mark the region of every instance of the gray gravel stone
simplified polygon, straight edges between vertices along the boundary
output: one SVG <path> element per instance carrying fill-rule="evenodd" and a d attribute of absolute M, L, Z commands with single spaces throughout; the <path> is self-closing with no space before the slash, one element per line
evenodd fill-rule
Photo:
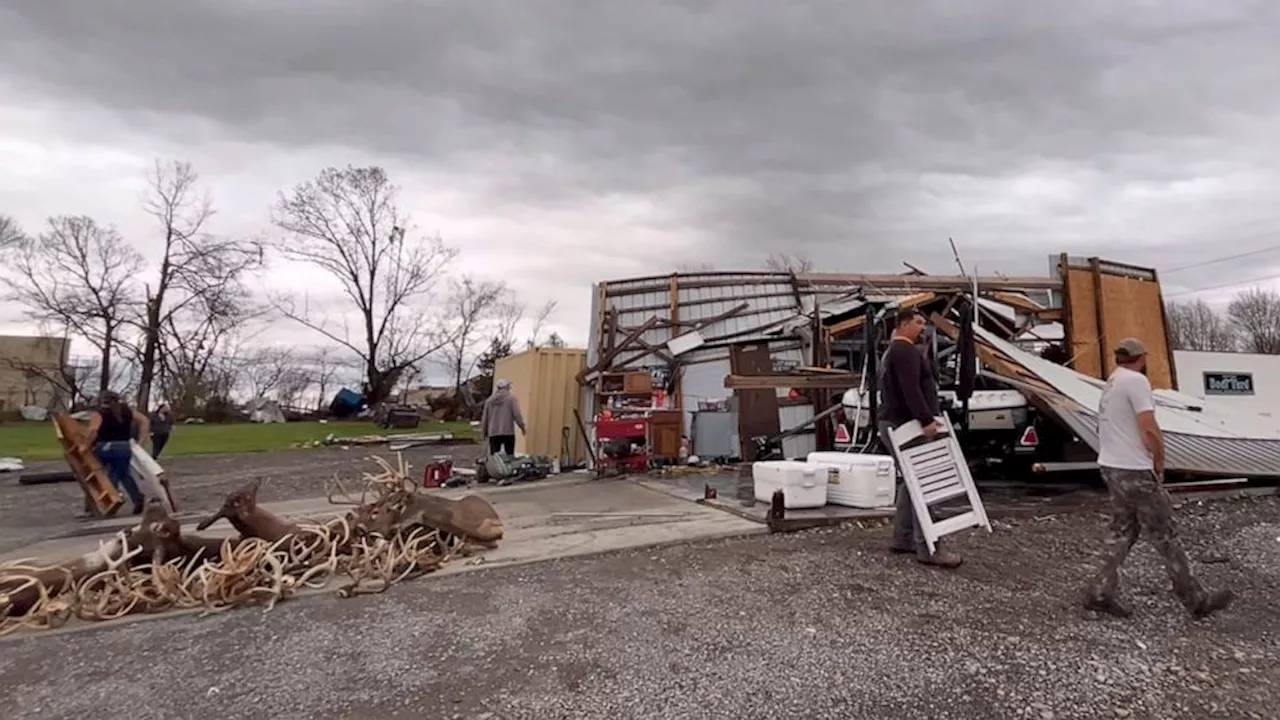
<path fill-rule="evenodd" d="M 1228 561 L 1196 567 L 1209 585 L 1229 584 L 1240 594 L 1236 605 L 1218 617 L 1194 623 L 1176 603 L 1154 552 L 1140 543 L 1124 571 L 1124 590 L 1136 613 L 1129 621 L 1102 619 L 1078 608 L 1079 589 L 1094 565 L 1106 524 L 1098 513 L 1003 522 L 995 535 L 967 534 L 954 544 L 967 563 L 954 573 L 930 569 L 884 551 L 887 529 L 840 528 L 649 549 L 410 582 L 381 595 L 342 600 L 326 595 L 283 604 L 267 615 L 249 608 L 206 618 L 180 617 L 0 643 L 0 691 L 7 717 L 18 718 L 442 718 L 752 718 L 1039 719 L 1273 717 L 1280 698 L 1280 617 L 1273 607 L 1280 585 L 1280 502 L 1273 498 L 1187 505 L 1179 517 L 1190 554 L 1221 553 Z"/>

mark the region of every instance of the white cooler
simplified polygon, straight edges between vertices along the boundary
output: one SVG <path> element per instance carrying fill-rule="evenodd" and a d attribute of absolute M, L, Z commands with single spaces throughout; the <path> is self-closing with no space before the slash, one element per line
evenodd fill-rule
<path fill-rule="evenodd" d="M 793 461 L 759 461 L 752 464 L 752 471 L 755 499 L 759 502 L 770 503 L 774 492 L 781 489 L 783 493 L 785 509 L 817 508 L 826 505 L 829 481 L 827 468 L 808 463 Z"/>
<path fill-rule="evenodd" d="M 895 502 L 895 463 L 893 457 L 886 455 L 863 454 L 839 452 L 812 452 L 807 457 L 807 462 L 822 468 L 837 469 L 827 488 L 827 501 L 832 504 L 858 508 L 879 508 L 893 506 Z"/>

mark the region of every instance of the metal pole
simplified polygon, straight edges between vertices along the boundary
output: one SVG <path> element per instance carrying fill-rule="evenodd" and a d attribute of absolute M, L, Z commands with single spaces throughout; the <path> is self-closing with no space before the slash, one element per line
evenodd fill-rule
<path fill-rule="evenodd" d="M 876 320 L 877 316 L 876 307 L 868 301 L 865 305 L 864 340 L 865 362 L 868 399 L 869 432 L 874 436 L 878 427 L 877 421 L 878 405 L 878 356 Z M 857 438 L 851 438 L 855 443 Z"/>

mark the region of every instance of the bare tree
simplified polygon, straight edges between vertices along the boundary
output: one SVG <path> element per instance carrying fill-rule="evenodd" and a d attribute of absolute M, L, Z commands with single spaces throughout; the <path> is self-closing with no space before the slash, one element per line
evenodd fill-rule
<path fill-rule="evenodd" d="M 290 377 L 299 374 L 299 367 L 292 353 L 287 348 L 269 347 L 262 347 L 240 355 L 240 379 L 250 399 L 255 400 L 277 392 L 288 381 L 293 382 Z"/>
<path fill-rule="evenodd" d="M 1201 299 L 1193 302 L 1168 302 L 1165 309 L 1170 338 L 1174 349 L 1204 351 L 1228 351 L 1236 349 L 1237 341 L 1235 329 L 1229 321 Z"/>
<path fill-rule="evenodd" d="M 259 313 L 254 307 L 242 304 L 237 294 L 218 292 L 209 294 L 175 312 L 166 314 L 165 324 L 160 335 L 161 344 L 159 350 L 160 371 L 157 376 L 163 396 L 178 414 L 187 417 L 205 414 L 211 400 L 225 405 L 231 391 L 239 364 L 236 355 L 239 337 L 246 323 Z"/>
<path fill-rule="evenodd" d="M 765 268 L 774 272 L 792 273 L 801 274 L 811 272 L 815 264 L 803 254 L 773 253 L 765 260 Z"/>
<path fill-rule="evenodd" d="M 0 250 L 15 247 L 19 245 L 25 237 L 25 234 L 15 219 L 7 215 L 0 214 Z"/>
<path fill-rule="evenodd" d="M 242 283 L 245 275 L 263 263 L 263 251 L 259 242 L 218 237 L 206 232 L 206 227 L 214 212 L 209 194 L 199 189 L 199 176 L 190 163 L 177 161 L 163 162 L 157 160 L 148 178 L 149 190 L 142 207 L 155 221 L 164 243 L 154 287 L 148 283 L 145 313 L 141 319 L 142 345 L 139 361 L 138 407 L 144 410 L 148 407 L 159 364 L 163 333 L 191 307 L 202 305 L 211 310 L 231 302 L 243 304 L 246 297 Z"/>
<path fill-rule="evenodd" d="M 552 300 L 547 302 L 538 313 L 534 319 L 527 344 L 528 348 L 532 349 L 541 346 L 541 335 L 557 306 L 556 301 Z"/>
<path fill-rule="evenodd" d="M 504 283 L 477 280 L 467 274 L 451 283 L 451 291 L 446 308 L 446 314 L 450 321 L 447 341 L 440 349 L 440 363 L 449 370 L 455 389 L 460 389 L 474 368 L 477 355 L 476 346 L 488 333 L 500 307 L 509 294 Z"/>
<path fill-rule="evenodd" d="M 397 207 L 398 188 L 392 184 L 383 168 L 326 168 L 314 179 L 281 194 L 272 216 L 276 225 L 288 235 L 277 242 L 277 249 L 287 258 L 312 265 L 335 279 L 359 316 L 361 336 L 357 339 L 322 318 L 313 318 L 288 298 L 276 298 L 275 304 L 285 316 L 321 334 L 358 355 L 364 367 L 366 400 L 373 406 L 389 397 L 404 369 L 419 363 L 449 341 L 423 307 L 438 278 L 457 254 L 438 238 L 419 239 L 408 236 L 408 220 Z"/>
<path fill-rule="evenodd" d="M 330 390 L 337 380 L 344 364 L 340 362 L 334 349 L 330 347 L 322 347 L 309 357 L 306 362 L 312 382 L 317 388 L 318 395 L 317 409 L 323 409 L 329 401 Z"/>
<path fill-rule="evenodd" d="M 1280 354 L 1280 293 L 1259 288 L 1239 292 L 1228 305 L 1227 314 L 1231 322 L 1240 333 L 1240 348 L 1247 352 L 1270 354 Z"/>
<path fill-rule="evenodd" d="M 100 357 L 99 388 L 109 387 L 113 379 L 113 360 L 122 343 L 122 332 L 127 322 L 136 316 L 138 308 L 136 278 L 143 268 L 142 257 L 111 227 L 100 226 L 91 218 L 83 216 L 59 216 L 48 220 L 48 230 L 37 237 L 21 239 L 8 264 L 13 277 L 9 283 L 8 298 L 23 305 L 30 319 L 54 324 L 86 340 L 96 348 Z"/>

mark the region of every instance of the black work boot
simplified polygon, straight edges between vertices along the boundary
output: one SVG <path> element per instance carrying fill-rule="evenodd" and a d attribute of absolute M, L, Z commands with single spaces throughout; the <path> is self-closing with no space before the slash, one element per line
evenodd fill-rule
<path fill-rule="evenodd" d="M 1234 599 L 1234 593 L 1227 589 L 1219 589 L 1205 595 L 1196 606 L 1191 609 L 1192 617 L 1198 620 L 1208 617 L 1214 613 L 1228 607 Z"/>
<path fill-rule="evenodd" d="M 1084 602 L 1084 607 L 1088 610 L 1100 613 L 1104 613 L 1119 618 L 1128 618 L 1132 616 L 1132 610 L 1118 600 L 1112 597 L 1102 597 L 1091 593 L 1086 595 Z"/>

